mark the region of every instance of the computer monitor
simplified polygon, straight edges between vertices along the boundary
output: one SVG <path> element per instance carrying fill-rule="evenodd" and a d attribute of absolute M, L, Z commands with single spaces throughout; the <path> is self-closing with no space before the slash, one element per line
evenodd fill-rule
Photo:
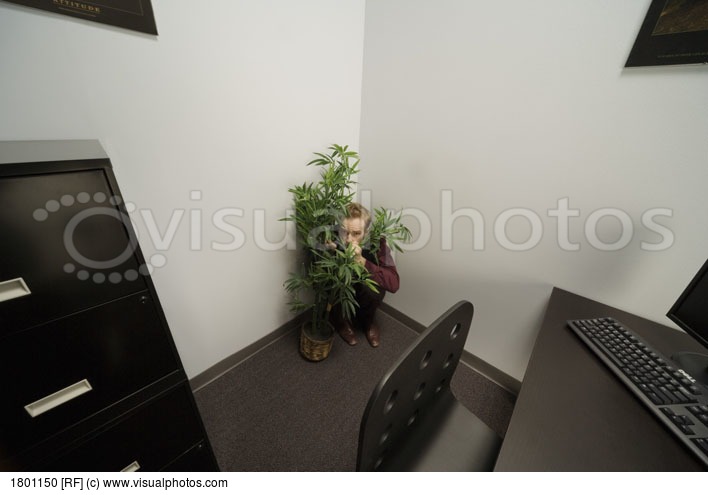
<path fill-rule="evenodd" d="M 708 386 L 708 260 L 692 280 L 666 315 L 686 332 L 706 348 L 706 354 L 687 352 L 677 354 L 671 357 L 682 369 L 704 385 Z"/>

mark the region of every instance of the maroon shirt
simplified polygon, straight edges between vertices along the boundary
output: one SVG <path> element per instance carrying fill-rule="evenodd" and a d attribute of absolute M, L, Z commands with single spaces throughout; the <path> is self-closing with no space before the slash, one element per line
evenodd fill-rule
<path fill-rule="evenodd" d="M 395 293 L 399 288 L 400 280 L 391 252 L 386 243 L 385 239 L 381 238 L 380 247 L 377 254 L 378 264 L 372 260 L 374 255 L 370 252 L 366 251 L 362 254 L 366 258 L 365 267 L 370 273 L 373 280 L 383 289 L 388 292 Z"/>

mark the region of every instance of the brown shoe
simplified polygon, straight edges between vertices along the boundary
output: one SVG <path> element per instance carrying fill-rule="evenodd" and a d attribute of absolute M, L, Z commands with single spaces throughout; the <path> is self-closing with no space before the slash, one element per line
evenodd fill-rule
<path fill-rule="evenodd" d="M 357 344 L 358 342 L 355 335 L 354 331 L 351 326 L 351 324 L 347 322 L 343 322 L 337 329 L 339 334 L 345 342 L 352 346 Z"/>
<path fill-rule="evenodd" d="M 380 342 L 380 330 L 377 324 L 374 321 L 366 331 L 366 336 L 369 343 L 374 348 L 379 346 Z"/>

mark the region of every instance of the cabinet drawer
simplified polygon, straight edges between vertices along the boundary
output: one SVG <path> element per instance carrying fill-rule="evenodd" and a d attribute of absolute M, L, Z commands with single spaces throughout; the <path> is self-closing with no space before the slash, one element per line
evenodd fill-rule
<path fill-rule="evenodd" d="M 69 427 L 180 368 L 178 359 L 168 333 L 163 327 L 155 306 L 146 292 L 124 298 L 11 336 L 0 340 L 0 370 L 3 405 L 0 409 L 0 459 L 13 456 L 42 440 Z"/>
<path fill-rule="evenodd" d="M 146 289 L 146 284 L 136 255 L 137 245 L 128 217 L 122 212 L 104 173 L 101 169 L 62 173 L 6 177 L 0 179 L 0 231 L 3 239 L 0 243 L 0 337 Z"/>
<path fill-rule="evenodd" d="M 115 472 L 123 470 L 158 471 L 202 440 L 201 427 L 189 397 L 190 390 L 184 385 L 123 416 L 118 423 L 99 434 L 89 439 L 58 459 L 40 468 L 45 471 L 94 471 Z"/>

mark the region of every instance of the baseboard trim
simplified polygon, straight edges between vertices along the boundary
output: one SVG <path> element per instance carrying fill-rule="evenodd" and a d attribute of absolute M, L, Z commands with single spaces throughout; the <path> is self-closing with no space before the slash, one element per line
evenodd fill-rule
<path fill-rule="evenodd" d="M 264 349 L 271 345 L 291 332 L 299 328 L 308 316 L 306 312 L 301 314 L 277 328 L 277 329 L 207 369 L 189 380 L 190 386 L 193 392 L 197 392 L 198 390 L 212 382 Z"/>
<path fill-rule="evenodd" d="M 507 374 L 475 355 L 464 349 L 460 361 L 515 396 L 518 396 L 521 386 L 521 382 Z M 406 325 L 418 333 L 422 333 L 427 327 L 394 308 L 385 302 L 382 302 L 381 309 L 385 312 L 402 323 Z"/>
<path fill-rule="evenodd" d="M 380 308 L 383 311 L 395 319 L 412 329 L 417 333 L 422 333 L 427 327 L 413 319 L 391 306 L 386 302 L 382 302 Z"/>
<path fill-rule="evenodd" d="M 521 382 L 507 374 L 473 354 L 463 349 L 463 353 L 460 362 L 482 375 L 516 397 L 518 397 L 521 386 Z"/>

